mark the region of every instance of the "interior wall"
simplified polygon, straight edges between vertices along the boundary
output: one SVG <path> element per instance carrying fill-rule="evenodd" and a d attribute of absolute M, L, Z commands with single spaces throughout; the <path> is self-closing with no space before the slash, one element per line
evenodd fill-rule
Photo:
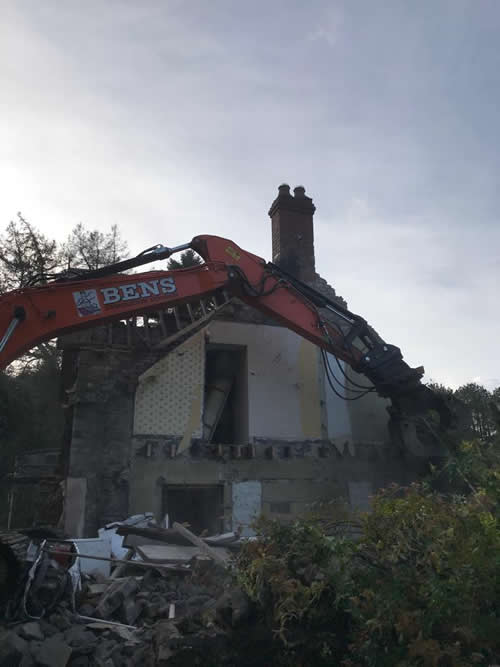
<path fill-rule="evenodd" d="M 201 422 L 203 403 L 205 339 L 201 331 L 153 365 L 140 375 L 135 397 L 134 424 L 134 434 L 143 434 L 160 435 L 164 434 L 185 436 L 189 445 L 192 437 L 201 437 Z"/>
<path fill-rule="evenodd" d="M 328 437 L 341 447 L 346 446 L 352 447 L 356 444 L 380 444 L 389 442 L 388 423 L 389 418 L 387 410 L 389 401 L 380 397 L 374 392 L 368 394 L 357 400 L 344 400 L 348 398 L 353 398 L 358 395 L 349 390 L 345 387 L 353 387 L 342 373 L 333 355 L 328 354 L 331 369 L 343 386 L 332 380 L 336 393 L 326 380 L 325 385 L 325 396 L 328 424 Z M 369 380 L 364 376 L 354 372 L 349 365 L 339 360 L 341 366 L 346 376 L 357 384 L 364 386 L 371 386 Z"/>
<path fill-rule="evenodd" d="M 327 380 L 324 384 L 325 388 L 325 396 L 328 425 L 328 437 L 340 443 L 351 443 L 353 438 L 348 402 L 342 398 L 346 396 L 346 391 L 339 384 L 332 381 L 337 394 L 333 390 Z M 328 359 L 331 367 L 337 378 L 343 379 L 334 356 L 328 353 Z M 344 370 L 346 365 L 344 362 L 339 362 Z"/>
<path fill-rule="evenodd" d="M 298 440 L 331 439 L 340 447 L 358 442 L 369 443 L 384 443 L 388 441 L 388 401 L 375 394 L 370 394 L 356 401 L 347 401 L 343 398 L 355 396 L 334 382 L 339 398 L 326 381 L 319 348 L 286 328 L 266 325 L 217 321 L 209 326 L 210 342 L 245 345 L 247 350 L 249 422 L 248 429 L 250 440 L 265 438 Z M 354 372 L 346 363 L 340 362 L 347 376 L 362 385 L 370 384 L 367 378 Z M 347 384 L 332 355 L 328 355 L 333 372 L 343 385 Z"/>
<path fill-rule="evenodd" d="M 237 412 L 237 418 L 235 426 L 236 444 L 244 444 L 249 442 L 249 405 L 248 382 L 249 375 L 248 372 L 248 360 L 247 347 L 241 349 L 241 351 L 235 389 L 235 405 Z"/>
<path fill-rule="evenodd" d="M 315 346 L 287 329 L 281 327 L 221 321 L 214 321 L 209 328 L 210 343 L 245 345 L 247 349 L 248 387 L 248 430 L 250 441 L 262 438 L 299 440 L 321 437 L 321 426 L 319 372 L 317 362 L 307 363 L 308 359 L 316 359 Z"/>
<path fill-rule="evenodd" d="M 222 345 L 247 350 L 239 362 L 236 388 L 239 418 L 235 445 L 262 439 L 295 440 L 331 439 L 340 447 L 358 442 L 377 443 L 388 441 L 386 401 L 373 393 L 355 401 L 346 401 L 336 395 L 325 379 L 320 355 L 317 347 L 286 328 L 257 324 L 215 321 L 208 328 L 209 345 Z M 134 434 L 179 435 L 184 437 L 178 452 L 188 449 L 192 439 L 201 437 L 202 428 L 205 345 L 205 331 L 198 334 L 155 364 L 140 376 L 135 401 Z M 346 374 L 360 384 L 367 384 L 367 379 L 355 373 L 346 364 L 340 362 Z M 332 370 L 344 385 L 345 379 L 338 368 L 334 357 L 329 355 Z M 338 393 L 346 397 L 346 392 L 340 385 L 334 384 Z M 348 398 L 355 395 L 347 391 Z"/>
<path fill-rule="evenodd" d="M 387 409 L 390 404 L 389 400 L 380 397 L 377 393 L 373 392 L 356 401 L 350 401 L 347 406 L 349 413 L 353 439 L 354 443 L 388 443 L 390 439 L 388 429 L 389 416 Z M 356 373 L 348 366 L 346 366 L 346 373 L 349 378 L 353 379 L 356 383 L 364 385 L 370 384 L 366 377 Z"/>

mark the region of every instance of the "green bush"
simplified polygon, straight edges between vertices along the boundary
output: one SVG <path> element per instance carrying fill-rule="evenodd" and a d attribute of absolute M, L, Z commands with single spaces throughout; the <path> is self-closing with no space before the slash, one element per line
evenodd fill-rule
<path fill-rule="evenodd" d="M 314 524 L 303 521 L 285 525 L 273 520 L 261 519 L 256 524 L 259 540 L 247 543 L 239 556 L 237 574 L 240 585 L 262 610 L 262 616 L 270 630 L 283 647 L 282 665 L 327 665 L 336 664 L 347 648 L 349 616 L 346 612 L 351 582 L 349 573 L 343 565 L 350 561 L 348 554 L 355 548 L 353 543 L 339 539 L 332 543 Z"/>
<path fill-rule="evenodd" d="M 448 497 L 429 491 L 426 485 L 416 484 L 407 489 L 391 488 L 377 495 L 374 501 L 373 512 L 364 519 L 364 535 L 358 547 L 371 565 L 363 571 L 354 568 L 352 573 L 358 593 L 352 597 L 350 611 L 355 622 L 351 645 L 352 661 L 347 660 L 344 664 L 383 665 L 455 665 L 488 664 L 500 651 L 500 537 L 498 522 L 488 497 L 482 490 L 467 497 Z"/>
<path fill-rule="evenodd" d="M 325 517 L 319 521 L 312 517 L 287 525 L 263 519 L 257 525 L 258 539 L 246 545 L 238 560 L 238 581 L 260 609 L 262 618 L 283 648 L 283 665 L 331 665 L 387 667 L 490 665 L 500 657 L 500 597 L 499 464 L 498 447 L 471 442 L 462 444 L 442 470 L 436 470 L 427 481 L 404 488 L 393 486 L 375 495 L 371 512 L 361 517 L 362 536 L 358 541 L 324 535 Z M 446 477 L 448 493 L 437 492 Z"/>

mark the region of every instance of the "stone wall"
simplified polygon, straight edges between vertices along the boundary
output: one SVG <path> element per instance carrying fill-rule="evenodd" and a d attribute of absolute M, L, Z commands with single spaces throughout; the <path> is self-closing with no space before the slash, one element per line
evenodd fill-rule
<path fill-rule="evenodd" d="M 68 390 L 68 412 L 71 416 L 70 434 L 71 439 L 67 454 L 66 469 L 67 473 L 65 530 L 71 536 L 94 535 L 97 529 L 107 522 L 122 519 L 128 515 L 128 488 L 130 464 L 130 456 L 135 390 L 138 375 L 157 359 L 157 355 L 131 350 L 109 350 L 83 349 L 78 352 L 76 383 Z"/>

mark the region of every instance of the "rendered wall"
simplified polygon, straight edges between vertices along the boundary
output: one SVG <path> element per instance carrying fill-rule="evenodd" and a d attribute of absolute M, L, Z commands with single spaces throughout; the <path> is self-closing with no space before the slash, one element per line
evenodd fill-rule
<path fill-rule="evenodd" d="M 287 329 L 265 325 L 217 321 L 209 327 L 210 341 L 218 343 L 246 345 L 247 349 L 248 368 L 249 424 L 250 439 L 271 438 L 297 440 L 329 439 L 340 448 L 357 443 L 388 443 L 387 423 L 388 419 L 386 408 L 389 402 L 372 393 L 356 401 L 346 401 L 338 397 L 325 379 L 318 347 Z M 366 378 L 355 373 L 344 363 L 340 362 L 347 376 L 362 385 L 370 384 Z M 328 355 L 331 367 L 337 378 L 345 385 L 346 381 L 332 356 Z M 350 397 L 357 396 L 333 382 L 338 394 Z"/>
<path fill-rule="evenodd" d="M 205 336 L 206 332 L 211 343 L 244 346 L 247 350 L 248 416 L 249 442 L 265 439 L 289 440 L 293 441 L 331 439 L 338 447 L 349 446 L 356 442 L 374 443 L 387 441 L 387 402 L 372 394 L 356 401 L 346 401 L 336 395 L 325 379 L 318 348 L 289 330 L 280 327 L 222 321 L 216 321 L 204 332 L 198 334 L 145 371 L 140 377 L 135 399 L 134 434 L 183 436 L 181 451 L 189 447 L 190 439 L 201 437 L 202 405 L 204 374 Z M 367 384 L 366 378 L 355 374 L 341 362 L 346 374 L 360 384 Z M 345 379 L 340 372 L 334 358 L 329 355 L 331 368 L 344 385 Z M 350 397 L 355 395 L 334 384 L 338 394 Z"/>
<path fill-rule="evenodd" d="M 328 438 L 332 439 L 336 444 L 343 446 L 351 444 L 353 439 L 352 432 L 352 427 L 349 410 L 349 404 L 339 396 L 337 394 L 345 397 L 347 393 L 341 386 L 333 382 L 337 395 L 333 390 L 329 383 L 325 381 L 325 392 L 326 408 L 328 420 Z M 336 377 L 342 378 L 334 357 L 328 353 L 329 362 L 332 369 L 336 374 Z M 345 366 L 344 362 L 339 362 L 345 371 Z"/>
<path fill-rule="evenodd" d="M 407 484 L 414 479 L 423 462 L 410 457 L 396 458 L 386 448 L 375 446 L 358 447 L 354 456 L 346 450 L 341 456 L 335 447 L 328 449 L 325 457 L 319 454 L 319 445 L 310 445 L 306 453 L 302 448 L 292 452 L 292 457 L 269 460 L 258 454 L 256 458 L 249 460 L 232 460 L 228 458 L 193 459 L 186 454 L 170 459 L 161 445 L 152 449 L 151 456 L 136 455 L 132 457 L 129 505 L 131 514 L 150 511 L 162 519 L 162 493 L 164 485 L 190 484 L 203 485 L 224 484 L 224 530 L 230 530 L 237 527 L 232 517 L 233 501 L 232 486 L 241 482 L 258 481 L 262 488 L 261 507 L 264 514 L 277 518 L 288 520 L 307 510 L 311 503 L 338 497 L 349 499 L 355 506 L 363 508 L 368 505 L 367 494 L 394 481 Z M 141 448 L 141 440 L 133 442 L 133 448 L 137 453 Z"/>
<path fill-rule="evenodd" d="M 390 400 L 381 398 L 375 392 L 369 394 L 360 400 L 347 403 L 352 429 L 353 441 L 356 443 L 366 443 L 389 442 L 389 437 L 387 425 L 389 418 L 387 408 L 390 404 Z M 357 374 L 348 367 L 345 373 L 357 383 L 363 385 L 370 384 L 364 376 Z"/>
<path fill-rule="evenodd" d="M 217 321 L 209 326 L 209 337 L 211 342 L 222 344 L 233 344 L 247 346 L 248 382 L 248 428 L 251 441 L 264 438 L 289 440 L 320 439 L 322 435 L 320 382 L 317 349 L 312 344 L 286 329 L 280 327 Z"/>

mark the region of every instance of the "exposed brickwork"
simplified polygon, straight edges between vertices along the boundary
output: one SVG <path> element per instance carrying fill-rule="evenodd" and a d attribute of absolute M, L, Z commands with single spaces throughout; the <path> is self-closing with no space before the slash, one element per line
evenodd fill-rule
<path fill-rule="evenodd" d="M 312 287 L 328 298 L 337 302 L 347 308 L 347 304 L 342 297 L 336 295 L 335 289 L 328 284 L 320 275 L 315 272 L 314 237 L 313 217 L 315 209 L 312 199 L 306 196 L 304 188 L 300 185 L 294 189 L 294 197 L 290 193 L 289 185 L 284 184 L 279 187 L 278 195 L 272 204 L 269 213 L 272 225 L 272 250 L 273 262 Z"/>
<path fill-rule="evenodd" d="M 322 278 L 319 274 L 315 274 L 314 279 L 308 283 L 309 285 L 321 294 L 331 300 L 335 301 L 347 309 L 347 303 L 342 297 L 337 295 L 335 289 L 328 284 L 326 280 Z"/>
<path fill-rule="evenodd" d="M 315 273 L 313 218 L 315 207 L 311 198 L 306 196 L 304 188 L 299 186 L 294 189 L 294 196 L 291 195 L 289 186 L 284 184 L 279 187 L 278 197 L 274 200 L 269 212 L 272 222 L 272 250 L 273 262 L 285 270 L 304 281 L 314 280 Z"/>

